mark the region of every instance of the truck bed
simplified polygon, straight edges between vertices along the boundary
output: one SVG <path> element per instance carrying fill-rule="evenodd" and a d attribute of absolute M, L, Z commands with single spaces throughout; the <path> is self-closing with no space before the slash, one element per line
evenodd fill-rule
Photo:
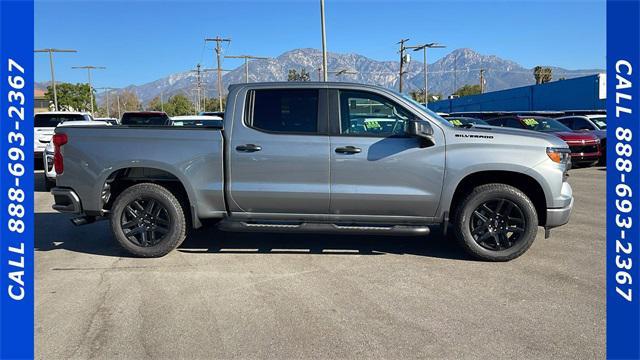
<path fill-rule="evenodd" d="M 58 128 L 55 133 L 65 133 L 68 137 L 68 143 L 63 146 L 64 172 L 57 177 L 57 186 L 73 189 L 83 201 L 82 205 L 84 212 L 100 212 L 103 208 L 103 200 L 94 195 L 100 193 L 110 176 L 122 169 L 133 169 L 137 171 L 167 173 L 174 176 L 183 183 L 193 210 L 199 218 L 209 218 L 220 217 L 225 213 L 224 196 L 223 155 L 223 137 L 220 129 L 210 128 L 150 127 L 139 128 L 122 126 L 103 127 L 72 127 Z"/>

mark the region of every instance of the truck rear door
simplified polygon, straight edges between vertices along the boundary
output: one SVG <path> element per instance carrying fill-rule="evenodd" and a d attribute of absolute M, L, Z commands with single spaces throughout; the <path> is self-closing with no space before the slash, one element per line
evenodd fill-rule
<path fill-rule="evenodd" d="M 445 147 L 443 133 L 434 126 L 435 145 L 421 146 L 421 139 L 405 135 L 405 122 L 417 118 L 412 112 L 383 95 L 367 91 L 353 90 L 332 90 L 330 94 L 331 114 L 330 128 L 331 164 L 331 197 L 330 212 L 335 216 L 349 215 L 351 218 L 379 216 L 381 221 L 386 217 L 433 217 L 437 210 L 442 189 L 445 164 Z"/>
<path fill-rule="evenodd" d="M 329 170 L 329 146 L 326 103 L 326 90 L 299 88 L 278 89 L 257 88 L 238 95 L 237 99 L 243 103 L 245 107 L 235 106 L 236 112 L 241 109 L 242 116 L 233 115 L 233 126 L 228 147 L 229 206 L 231 211 L 258 214 L 327 214 L 329 210 L 330 189 Z"/>

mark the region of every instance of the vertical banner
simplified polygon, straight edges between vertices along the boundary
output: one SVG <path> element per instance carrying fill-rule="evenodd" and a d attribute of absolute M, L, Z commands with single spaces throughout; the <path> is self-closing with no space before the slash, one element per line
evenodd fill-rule
<path fill-rule="evenodd" d="M 640 212 L 640 43 L 640 0 L 609 0 L 607 4 L 607 153 L 607 355 L 608 359 L 636 359 L 640 358 Z"/>
<path fill-rule="evenodd" d="M 34 98 L 33 58 L 34 16 L 32 0 L 0 0 L 0 153 L 0 285 L 0 359 L 16 359 L 33 358 L 34 354 L 34 237 L 33 204 L 34 192 L 33 169 L 33 120 Z"/>

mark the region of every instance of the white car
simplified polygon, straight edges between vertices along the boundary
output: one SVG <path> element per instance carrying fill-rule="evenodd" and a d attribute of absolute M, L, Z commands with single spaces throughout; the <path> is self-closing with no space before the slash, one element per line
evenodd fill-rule
<path fill-rule="evenodd" d="M 44 112 L 35 114 L 34 119 L 34 154 L 36 161 L 43 158 L 43 152 L 46 146 L 51 140 L 55 129 L 59 124 L 67 122 L 84 121 L 92 121 L 93 119 L 89 113 L 81 112 Z"/>
<path fill-rule="evenodd" d="M 172 126 L 178 126 L 199 127 L 204 126 L 211 127 L 215 127 L 222 128 L 223 118 L 218 116 L 202 115 L 187 115 L 185 116 L 175 116 L 170 118 Z"/>
<path fill-rule="evenodd" d="M 52 139 L 51 141 L 52 134 L 49 141 L 45 146 L 42 153 L 43 169 L 44 169 L 45 189 L 48 191 L 55 186 L 56 173 L 54 167 L 54 147 Z M 111 126 L 111 123 L 101 120 L 81 120 L 77 121 L 71 121 L 60 123 L 57 127 L 86 126 Z"/>

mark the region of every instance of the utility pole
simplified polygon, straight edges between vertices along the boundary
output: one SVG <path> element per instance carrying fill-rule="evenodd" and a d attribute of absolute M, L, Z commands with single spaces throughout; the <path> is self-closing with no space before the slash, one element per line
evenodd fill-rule
<path fill-rule="evenodd" d="M 110 92 L 111 90 L 115 90 L 115 88 L 109 87 L 99 87 L 101 88 L 96 88 L 96 90 L 105 90 L 106 94 L 106 98 L 107 106 L 106 104 L 107 113 L 107 117 L 110 118 Z"/>
<path fill-rule="evenodd" d="M 326 36 L 325 17 L 325 7 L 324 0 L 320 0 L 321 20 L 322 43 L 322 51 L 323 61 L 322 65 L 323 73 L 323 81 L 328 81 L 327 56 Z"/>
<path fill-rule="evenodd" d="M 222 80 L 221 55 L 222 50 L 221 47 L 222 42 L 230 43 L 232 39 L 225 38 L 221 38 L 219 35 L 215 38 L 206 38 L 204 42 L 216 42 L 215 50 L 217 62 L 217 84 L 219 103 L 219 111 L 223 111 L 222 106 Z"/>
<path fill-rule="evenodd" d="M 76 66 L 71 68 L 74 69 L 86 69 L 88 74 L 88 81 L 90 96 L 90 102 L 91 114 L 92 116 L 94 112 L 93 101 L 93 91 L 91 79 L 91 72 L 92 70 L 101 69 L 106 69 L 106 67 L 98 66 L 87 65 L 85 66 Z"/>
<path fill-rule="evenodd" d="M 68 49 L 62 49 L 46 48 L 42 49 L 34 50 L 34 52 L 45 52 L 49 53 L 50 70 L 51 76 L 51 81 L 53 90 L 54 98 L 54 104 L 55 112 L 59 110 L 57 98 L 56 84 L 55 80 L 54 69 L 53 53 L 57 52 L 76 53 L 78 50 Z"/>
<path fill-rule="evenodd" d="M 410 39 L 402 39 L 396 44 L 400 44 L 400 60 L 399 81 L 399 92 L 402 93 L 403 89 L 403 79 L 404 71 L 403 71 L 405 59 L 405 52 L 406 48 L 403 44 L 409 40 Z"/>
<path fill-rule="evenodd" d="M 483 69 L 481 69 L 480 72 L 480 93 L 483 94 L 485 90 L 485 81 L 484 74 L 485 70 Z"/>
<path fill-rule="evenodd" d="M 427 44 L 416 46 L 411 46 L 406 48 L 411 48 L 415 51 L 423 50 L 423 65 L 424 85 L 424 89 L 425 107 L 428 103 L 428 73 L 427 50 L 429 48 L 445 48 L 446 46 L 436 43 L 427 43 Z"/>
<path fill-rule="evenodd" d="M 161 90 L 160 97 L 160 99 L 161 111 L 164 112 L 163 97 L 163 92 L 165 91 Z"/>
<path fill-rule="evenodd" d="M 235 56 L 225 56 L 225 58 L 240 58 L 244 59 L 245 77 L 245 83 L 249 83 L 249 75 L 248 60 L 250 59 L 255 60 L 261 59 L 263 60 L 268 58 L 264 57 L 260 57 L 248 55 L 239 55 Z"/>
<path fill-rule="evenodd" d="M 207 69 L 209 68 L 201 69 L 201 64 L 197 64 L 196 69 L 190 71 L 197 73 L 196 74 L 196 86 L 197 96 L 196 103 L 195 109 L 196 107 L 196 112 L 204 111 L 203 109 L 206 103 L 206 96 L 204 95 L 206 92 L 206 87 L 207 86 L 203 87 L 203 80 L 202 82 L 203 75 L 202 73 L 213 71 L 216 69 Z"/>
<path fill-rule="evenodd" d="M 117 93 L 116 96 L 117 94 L 117 103 L 118 115 L 118 119 L 121 119 L 121 114 L 120 99 L 119 95 L 121 94 Z"/>

